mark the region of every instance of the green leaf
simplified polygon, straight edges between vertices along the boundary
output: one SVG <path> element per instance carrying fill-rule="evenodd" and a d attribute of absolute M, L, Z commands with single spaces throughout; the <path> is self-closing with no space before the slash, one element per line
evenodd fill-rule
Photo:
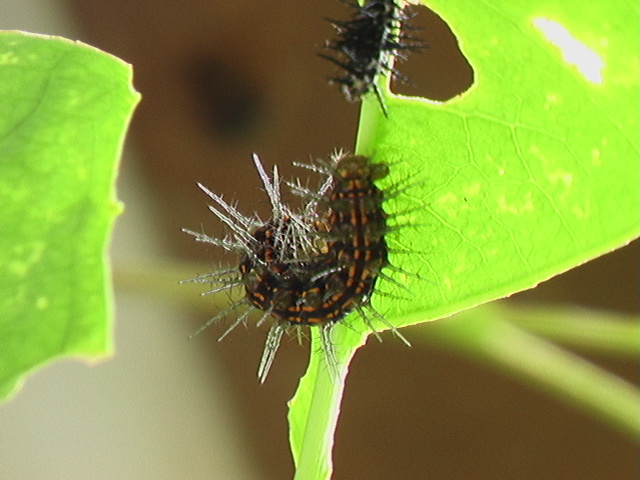
<path fill-rule="evenodd" d="M 637 13 L 627 2 L 582 5 L 575 9 L 565 2 L 543 6 L 536 2 L 433 2 L 431 6 L 449 22 L 474 70 L 476 83 L 461 97 L 444 104 L 389 98 L 390 120 L 376 122 L 371 132 L 363 132 L 370 141 L 360 147 L 376 159 L 394 163 L 390 182 L 409 177 L 420 183 L 387 209 L 392 212 L 420 208 L 408 222 L 416 224 L 390 237 L 399 248 L 420 252 L 416 255 L 394 255 L 393 263 L 428 280 L 401 279 L 417 295 L 413 301 L 378 299 L 379 308 L 403 325 L 436 318 L 531 287 L 544 280 L 629 242 L 640 234 L 640 166 L 638 124 L 640 57 L 634 41 L 640 24 Z M 542 18 L 564 30 L 602 62 L 601 77 L 586 77 L 541 30 Z M 580 58 L 598 65 L 582 51 Z"/>
<path fill-rule="evenodd" d="M 96 358 L 110 354 L 111 290 L 106 258 L 106 248 L 113 221 L 122 208 L 114 196 L 114 180 L 127 124 L 139 96 L 132 88 L 130 66 L 105 53 L 83 44 L 60 38 L 13 32 L 0 32 L 0 243 L 0 399 L 12 392 L 26 373 L 58 357 L 69 356 Z"/>
<path fill-rule="evenodd" d="M 380 282 L 379 289 L 392 295 L 374 295 L 373 304 L 393 325 L 403 326 L 435 319 L 520 291 L 631 241 L 640 234 L 640 164 L 637 109 L 640 102 L 640 57 L 636 39 L 640 24 L 637 6 L 629 1 L 566 2 L 452 1 L 436 0 L 425 2 L 449 24 L 474 72 L 475 84 L 459 98 L 440 104 L 416 98 L 386 97 L 389 118 L 383 117 L 375 98 L 364 99 L 356 152 L 391 165 L 391 175 L 380 183 L 383 187 L 408 181 L 413 186 L 384 206 L 389 213 L 410 211 L 397 221 L 409 225 L 388 235 L 390 247 L 409 253 L 393 253 L 390 261 L 410 274 L 390 274 L 412 293 L 389 282 Z M 296 462 L 310 454 L 326 467 L 317 472 L 331 472 L 330 451 L 335 423 L 327 423 L 324 430 L 306 416 L 323 415 L 316 411 L 298 412 L 293 409 L 315 404 L 314 400 L 297 401 L 311 387 L 304 378 L 293 402 L 290 417 L 303 423 L 291 426 L 293 455 Z M 355 339 L 344 325 L 334 328 L 334 341 L 342 357 L 349 359 L 362 340 Z M 305 452 L 303 438 L 309 434 L 326 439 L 322 451 Z M 316 342 L 311 348 L 312 366 L 323 353 Z M 350 316 L 351 328 L 367 330 L 362 322 Z M 325 408 L 339 410 L 340 393 Z M 312 395 L 327 395 L 320 389 L 312 388 Z M 316 432 L 309 432 L 303 427 L 314 424 Z M 321 474 L 304 478 L 329 478 Z"/>

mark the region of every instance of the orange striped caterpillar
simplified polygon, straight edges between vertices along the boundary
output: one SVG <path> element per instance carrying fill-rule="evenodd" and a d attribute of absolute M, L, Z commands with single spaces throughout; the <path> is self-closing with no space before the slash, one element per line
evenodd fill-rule
<path fill-rule="evenodd" d="M 315 326 L 321 328 L 321 340 L 330 370 L 335 373 L 337 369 L 335 348 L 331 340 L 331 328 L 354 310 L 375 333 L 371 316 L 383 322 L 407 344 L 406 340 L 369 305 L 378 278 L 385 276 L 381 270 L 389 266 L 387 247 L 384 236 L 387 231 L 387 216 L 382 207 L 385 195 L 373 182 L 388 174 L 388 165 L 370 163 L 368 157 L 336 154 L 329 163 L 306 167 L 327 175 L 327 179 L 316 193 L 298 185 L 291 185 L 294 192 L 307 198 L 307 204 L 301 213 L 294 212 L 281 202 L 277 169 L 270 180 L 256 156 L 254 160 L 272 206 L 272 218 L 266 222 L 244 216 L 220 197 L 199 185 L 217 203 L 209 209 L 230 228 L 231 235 L 221 240 L 184 229 L 200 240 L 239 253 L 239 267 L 226 268 L 192 279 L 197 282 L 217 285 L 210 293 L 237 287 L 244 288 L 244 296 L 204 324 L 195 334 L 242 306 L 247 307 L 223 334 L 221 340 L 255 310 L 263 311 L 258 326 L 270 317 L 274 320 L 268 334 L 258 372 L 261 383 L 265 380 L 285 331 L 292 327 Z"/>

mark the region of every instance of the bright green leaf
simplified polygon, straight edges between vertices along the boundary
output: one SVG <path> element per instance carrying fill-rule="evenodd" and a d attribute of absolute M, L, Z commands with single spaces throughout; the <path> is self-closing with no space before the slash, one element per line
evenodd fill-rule
<path fill-rule="evenodd" d="M 386 99 L 389 118 L 384 118 L 374 97 L 364 101 L 356 152 L 393 165 L 385 186 L 407 181 L 415 185 L 385 205 L 388 212 L 410 212 L 398 221 L 409 225 L 387 236 L 391 247 L 409 253 L 393 253 L 392 263 L 414 275 L 392 274 L 411 294 L 388 282 L 380 282 L 379 288 L 398 297 L 374 295 L 373 304 L 393 325 L 402 326 L 436 319 L 527 288 L 631 241 L 640 234 L 640 157 L 639 152 L 640 58 L 637 39 L 640 17 L 635 3 L 619 0 L 586 3 L 551 1 L 537 2 L 429 0 L 424 2 L 449 24 L 474 72 L 474 85 L 460 97 L 441 105 L 420 99 L 392 97 Z M 316 462 L 325 466 L 317 472 L 331 471 L 330 447 L 335 425 L 329 422 L 324 430 L 306 416 L 324 415 L 315 411 L 299 412 L 293 410 L 315 404 L 313 398 L 298 402 L 304 388 L 312 388 L 304 378 L 294 400 L 289 418 L 302 423 L 291 427 L 293 456 L 297 461 L 315 453 L 303 450 L 309 434 L 325 440 L 323 450 L 315 452 Z M 346 359 L 361 343 L 340 324 L 334 330 L 334 343 Z M 325 408 L 339 410 L 340 394 Z M 323 355 L 317 343 L 311 346 L 312 357 Z M 351 316 L 352 328 L 367 328 Z M 327 395 L 316 387 L 311 395 Z M 312 478 L 328 478 L 320 473 Z"/>
<path fill-rule="evenodd" d="M 394 245 L 420 254 L 393 256 L 393 262 L 410 272 L 417 273 L 425 280 L 401 279 L 416 295 L 412 301 L 378 298 L 378 306 L 401 325 L 437 318 L 536 285 L 552 276 L 626 244 L 640 233 L 640 171 L 638 107 L 640 103 L 640 57 L 636 40 L 640 25 L 638 14 L 627 2 L 582 5 L 576 9 L 564 2 L 523 2 L 433 2 L 429 5 L 449 23 L 475 73 L 475 85 L 461 97 L 441 105 L 416 100 L 389 99 L 390 119 L 378 121 L 362 148 L 377 159 L 394 162 L 391 181 L 409 177 L 420 183 L 388 208 L 392 212 L 418 208 L 407 221 L 417 226 L 402 229 L 392 238 Z M 600 84 L 584 76 L 540 30 L 541 19 L 562 27 L 602 62 Z M 583 51 L 580 58 L 593 62 Z"/>
<path fill-rule="evenodd" d="M 77 356 L 96 358 L 108 354 L 111 348 L 110 330 L 111 298 L 109 273 L 106 264 L 106 248 L 113 221 L 121 210 L 114 193 L 115 174 L 127 124 L 139 96 L 132 90 L 130 66 L 111 56 L 86 45 L 60 38 L 13 32 L 0 32 L 0 399 L 10 393 L 26 373 L 56 357 Z"/>

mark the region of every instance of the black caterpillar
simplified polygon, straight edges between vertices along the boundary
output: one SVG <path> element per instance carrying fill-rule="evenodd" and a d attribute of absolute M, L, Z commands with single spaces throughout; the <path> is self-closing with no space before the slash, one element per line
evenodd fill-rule
<path fill-rule="evenodd" d="M 402 33 L 403 29 L 409 29 L 405 23 L 411 17 L 403 12 L 402 0 L 368 0 L 361 6 L 355 2 L 347 2 L 355 11 L 350 20 L 345 21 L 328 19 L 338 32 L 338 38 L 326 43 L 325 47 L 336 52 L 338 57 L 322 54 L 318 55 L 339 66 L 345 73 L 341 76 L 330 78 L 330 83 L 339 84 L 346 99 L 351 102 L 358 101 L 370 91 L 374 92 L 386 117 L 387 113 L 377 82 L 379 75 L 390 75 L 406 80 L 393 66 L 394 58 L 404 52 L 424 48 L 424 42 Z"/>

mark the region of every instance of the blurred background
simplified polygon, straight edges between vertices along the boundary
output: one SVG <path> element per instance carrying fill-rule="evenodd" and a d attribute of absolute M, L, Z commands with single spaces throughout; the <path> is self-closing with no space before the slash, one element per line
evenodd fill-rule
<path fill-rule="evenodd" d="M 269 208 L 249 156 L 256 151 L 267 166 L 278 164 L 286 178 L 296 174 L 290 162 L 324 157 L 335 149 L 353 149 L 359 106 L 349 104 L 324 80 L 336 73 L 332 64 L 315 56 L 334 32 L 325 18 L 345 18 L 349 10 L 336 0 L 286 2 L 279 0 L 192 0 L 188 3 L 165 0 L 3 0 L 0 4 L 0 29 L 15 29 L 79 39 L 115 55 L 134 65 L 134 84 L 144 97 L 134 116 L 119 179 L 119 195 L 127 207 L 117 223 L 113 248 L 114 268 L 121 279 L 131 268 L 153 272 L 158 266 L 183 261 L 201 262 L 201 270 L 186 273 L 195 277 L 217 263 L 217 254 L 179 231 L 183 227 L 218 235 L 224 232 L 206 208 L 206 198 L 194 185 L 199 181 L 226 198 L 240 200 L 242 211 L 268 213 Z M 28 379 L 21 392 L 0 409 L 0 478 L 16 480 L 125 479 L 291 479 L 293 468 L 287 440 L 286 407 L 306 366 L 308 346 L 285 340 L 267 382 L 260 386 L 255 375 L 266 330 L 239 328 L 221 343 L 215 342 L 225 326 L 214 326 L 190 342 L 185 338 L 216 311 L 187 310 L 164 295 L 141 295 L 116 283 L 115 353 L 112 359 L 91 366 L 75 361 L 57 362 Z M 637 444 L 610 427 L 535 389 L 433 342 L 408 348 L 386 334 L 384 343 L 372 342 L 355 355 L 337 430 L 334 479 L 497 479 L 636 479 L 639 475 Z M 508 301 L 568 304 L 633 313 L 639 310 L 640 251 L 636 243 L 553 279 Z M 424 8 L 415 22 L 430 47 L 399 66 L 413 84 L 396 86 L 395 91 L 443 101 L 461 94 L 473 83 L 473 73 L 445 22 Z M 640 374 L 637 362 L 589 355 L 596 363 L 638 384 Z M 406 338 L 424 336 L 429 324 L 403 330 Z M 189 289 L 197 296 L 201 289 L 176 284 L 184 278 L 177 274 L 168 288 Z"/>

